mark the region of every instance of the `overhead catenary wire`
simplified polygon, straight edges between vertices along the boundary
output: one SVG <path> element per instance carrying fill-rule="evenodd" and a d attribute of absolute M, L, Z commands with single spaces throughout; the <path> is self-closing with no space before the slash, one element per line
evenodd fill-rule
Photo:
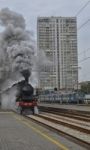
<path fill-rule="evenodd" d="M 79 56 L 83 54 L 85 54 L 86 57 L 85 57 L 78 62 L 79 63 L 81 63 L 89 59 L 90 59 L 90 56 L 87 57 L 86 54 L 87 51 L 90 51 L 90 48 L 87 49 L 82 52 L 78 54 Z"/>
<path fill-rule="evenodd" d="M 90 0 L 86 2 L 83 7 L 79 10 L 75 16 L 77 17 L 86 7 L 90 2 Z"/>
<path fill-rule="evenodd" d="M 82 52 L 78 54 L 79 56 L 83 54 L 85 54 L 85 57 L 77 62 L 79 63 L 77 64 L 81 64 L 84 63 L 90 59 L 90 57 L 88 56 L 86 56 L 86 52 L 90 50 L 90 48 L 87 49 Z M 78 17 L 83 11 L 90 3 L 90 0 L 88 0 L 84 5 L 84 6 L 80 8 L 80 10 L 76 13 L 75 17 Z M 77 31 L 81 31 L 86 25 L 90 23 L 90 19 L 88 19 L 80 25 L 77 29 Z"/>
<path fill-rule="evenodd" d="M 83 59 L 78 62 L 79 63 L 81 63 L 89 59 L 90 59 L 90 57 L 87 57 Z"/>
<path fill-rule="evenodd" d="M 90 56 L 86 57 L 85 57 L 78 62 L 79 63 L 81 63 L 87 60 L 88 59 L 90 59 Z M 82 52 L 78 54 L 79 56 L 83 54 L 86 54 L 86 52 L 90 50 L 90 48 L 87 49 Z M 86 56 L 87 55 L 85 55 L 85 56 Z"/>
<path fill-rule="evenodd" d="M 87 49 L 79 53 L 78 56 L 83 55 L 81 54 L 86 54 L 87 51 L 90 51 L 90 48 Z"/>
<path fill-rule="evenodd" d="M 89 3 L 90 5 L 90 0 L 88 0 L 84 5 L 77 13 L 75 16 L 75 17 L 79 17 L 78 16 L 85 8 Z M 90 22 L 90 19 L 87 20 L 82 24 L 79 26 L 77 30 L 79 30 L 83 28 L 84 26 Z"/>
<path fill-rule="evenodd" d="M 79 26 L 77 30 L 79 31 L 81 29 L 90 22 L 90 19 L 87 20 L 82 24 Z M 87 1 L 83 7 L 77 12 L 76 17 L 80 14 L 83 10 L 90 2 L 90 0 L 88 1 Z M 90 59 L 90 57 L 85 57 L 85 58 L 79 61 L 79 63 L 81 63 L 87 60 L 88 59 Z M 87 49 L 77 55 L 87 54 L 85 53 L 90 50 L 90 48 Z"/>
<path fill-rule="evenodd" d="M 88 20 L 84 22 L 84 23 L 80 25 L 80 28 L 79 26 L 77 30 L 79 30 L 85 26 L 89 21 L 90 23 L 90 19 L 88 19 Z"/>

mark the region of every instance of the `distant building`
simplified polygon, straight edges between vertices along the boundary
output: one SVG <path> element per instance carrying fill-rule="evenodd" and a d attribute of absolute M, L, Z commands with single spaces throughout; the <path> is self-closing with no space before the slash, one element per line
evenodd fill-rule
<path fill-rule="evenodd" d="M 44 51 L 48 59 L 52 61 L 53 63 L 53 65 L 49 71 L 47 73 L 47 68 L 46 64 L 44 67 L 44 71 L 39 73 L 39 87 L 42 88 L 52 88 L 54 89 L 55 87 L 59 89 L 70 89 L 74 88 L 74 86 L 78 84 L 78 66 L 77 47 L 77 24 L 76 17 L 38 17 L 37 22 L 37 43 L 38 51 Z"/>

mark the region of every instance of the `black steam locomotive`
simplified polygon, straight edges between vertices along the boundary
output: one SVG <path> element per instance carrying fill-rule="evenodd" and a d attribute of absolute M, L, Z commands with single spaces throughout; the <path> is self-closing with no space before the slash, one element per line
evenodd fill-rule
<path fill-rule="evenodd" d="M 32 111 L 33 114 L 38 113 L 37 104 L 37 98 L 34 94 L 34 89 L 31 84 L 28 83 L 28 79 L 26 75 L 25 78 L 26 79 L 18 83 L 17 87 L 18 91 L 17 89 L 18 92 L 16 96 L 16 101 L 17 111 L 21 114 L 28 112 L 29 113 L 30 112 L 31 113 Z"/>

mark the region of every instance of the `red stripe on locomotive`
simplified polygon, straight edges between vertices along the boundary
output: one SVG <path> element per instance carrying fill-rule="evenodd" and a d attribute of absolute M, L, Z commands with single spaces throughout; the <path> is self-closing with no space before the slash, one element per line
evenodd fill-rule
<path fill-rule="evenodd" d="M 37 106 L 37 102 L 35 101 L 29 102 L 25 102 L 21 101 L 23 102 L 16 102 L 16 105 L 19 106 L 27 106 L 25 107 L 32 106 Z"/>

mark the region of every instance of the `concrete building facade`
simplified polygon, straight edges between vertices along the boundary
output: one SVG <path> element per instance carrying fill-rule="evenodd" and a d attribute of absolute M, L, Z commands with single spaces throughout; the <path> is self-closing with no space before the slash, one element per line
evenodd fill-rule
<path fill-rule="evenodd" d="M 38 17 L 37 22 L 37 43 L 38 51 L 44 51 L 47 57 L 51 62 L 52 60 L 52 65 L 51 69 L 47 71 L 47 66 L 43 66 L 43 72 L 39 72 L 39 87 L 42 88 L 53 88 L 57 87 L 59 89 L 73 89 L 74 86 L 78 84 L 78 65 L 77 46 L 77 24 L 76 17 Z"/>

